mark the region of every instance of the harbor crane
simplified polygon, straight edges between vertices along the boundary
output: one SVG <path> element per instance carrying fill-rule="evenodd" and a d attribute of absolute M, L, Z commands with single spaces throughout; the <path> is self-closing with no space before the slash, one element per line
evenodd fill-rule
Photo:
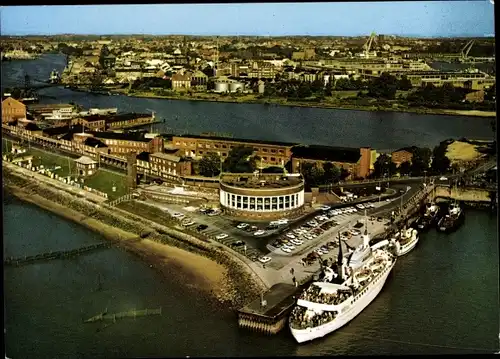
<path fill-rule="evenodd" d="M 472 39 L 462 48 L 461 53 L 461 59 L 463 60 L 467 60 L 468 56 L 469 53 L 475 41 L 476 40 Z"/>
<path fill-rule="evenodd" d="M 364 53 L 365 58 L 367 58 L 371 55 L 369 53 L 372 46 L 374 39 L 375 41 L 376 33 L 374 32 L 372 32 L 369 37 L 365 44 L 363 45 Z"/>

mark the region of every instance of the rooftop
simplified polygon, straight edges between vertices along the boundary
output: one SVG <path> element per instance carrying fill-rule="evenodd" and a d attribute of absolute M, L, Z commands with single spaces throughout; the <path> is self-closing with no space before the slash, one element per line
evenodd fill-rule
<path fill-rule="evenodd" d="M 86 156 L 83 156 L 74 161 L 78 163 L 80 163 L 86 165 L 98 163 L 96 161 Z"/>
<path fill-rule="evenodd" d="M 155 152 L 156 153 L 152 153 L 150 156 L 168 160 L 168 161 L 175 162 L 180 162 L 181 160 L 182 159 L 178 156 L 177 156 L 170 154 L 159 152 Z"/>
<path fill-rule="evenodd" d="M 144 133 L 140 132 L 119 133 L 113 132 L 112 132 L 87 131 L 92 134 L 97 138 L 110 139 L 125 140 L 130 141 L 145 142 L 149 142 L 152 140 L 144 137 Z"/>
<path fill-rule="evenodd" d="M 76 125 L 70 126 L 66 125 L 68 126 L 59 126 L 43 129 L 43 133 L 44 133 L 49 136 L 55 136 L 62 135 L 70 133 L 72 134 L 75 133 L 79 133 L 83 132 L 82 125 Z M 86 133 L 89 129 L 85 127 L 85 128 Z"/>
<path fill-rule="evenodd" d="M 241 188 L 254 189 L 263 189 L 284 188 L 301 184 L 303 181 L 302 177 L 283 176 L 282 174 L 262 174 L 258 175 L 250 174 L 224 174 L 221 179 L 221 183 L 227 184 L 227 185 Z"/>
<path fill-rule="evenodd" d="M 297 143 L 283 142 L 252 139 L 247 139 L 237 138 L 218 136 L 198 135 L 187 134 L 183 135 L 176 135 L 173 137 L 183 138 L 202 139 L 218 141 L 238 142 L 252 144 L 262 144 L 280 146 L 286 146 L 291 147 L 297 145 Z"/>
<path fill-rule="evenodd" d="M 102 142 L 98 139 L 93 137 L 88 137 L 84 142 L 84 144 L 89 146 L 97 148 L 108 147 L 107 145 Z"/>
<path fill-rule="evenodd" d="M 292 157 L 297 158 L 335 162 L 352 163 L 357 163 L 361 156 L 360 149 L 358 148 L 337 147 L 314 145 L 300 145 L 292 148 Z"/>

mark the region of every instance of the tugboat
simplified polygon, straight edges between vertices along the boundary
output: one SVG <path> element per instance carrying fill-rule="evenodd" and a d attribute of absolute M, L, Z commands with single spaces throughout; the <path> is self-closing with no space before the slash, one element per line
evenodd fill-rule
<path fill-rule="evenodd" d="M 431 204 L 427 204 L 426 209 L 424 214 L 417 222 L 417 226 L 418 230 L 423 231 L 424 231 L 435 225 L 438 221 L 439 207 L 434 203 L 429 203 Z"/>
<path fill-rule="evenodd" d="M 438 231 L 446 233 L 450 233 L 456 230 L 464 221 L 464 215 L 463 211 L 459 205 L 459 204 L 455 202 L 449 205 L 448 213 L 439 220 L 437 227 Z"/>

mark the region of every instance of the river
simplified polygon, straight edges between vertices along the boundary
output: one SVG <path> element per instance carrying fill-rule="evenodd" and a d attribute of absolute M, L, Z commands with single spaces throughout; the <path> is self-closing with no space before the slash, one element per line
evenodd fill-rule
<path fill-rule="evenodd" d="M 4 271 L 5 333 L 7 355 L 12 358 L 88 358 L 133 357 L 208 356 L 292 356 L 388 354 L 400 355 L 419 354 L 488 353 L 498 349 L 499 316 L 497 216 L 488 211 L 466 210 L 466 222 L 456 233 L 447 235 L 432 230 L 422 236 L 415 250 L 399 260 L 381 293 L 371 305 L 345 327 L 323 339 L 300 345 L 296 344 L 287 329 L 275 336 L 267 337 L 238 329 L 235 314 L 204 298 L 188 280 L 172 270 L 172 278 L 165 279 L 145 263 L 128 253 L 115 249 L 108 249 L 72 259 L 33 264 L 20 267 L 6 267 Z M 74 248 L 104 240 L 98 235 L 29 204 L 21 202 L 7 194 L 3 201 L 4 256 L 25 256 L 48 250 L 58 250 Z M 153 308 L 162 307 L 163 316 L 122 320 L 102 330 L 103 324 L 83 324 L 82 320 L 92 316 L 107 308 L 110 313 L 133 309 Z M 165 101 L 173 106 L 199 107 L 227 105 Z M 473 129 L 473 123 L 481 123 L 482 119 L 462 118 Z M 283 109 L 304 114 L 304 109 Z M 123 98 L 123 102 L 148 100 Z M 221 123 L 231 123 L 226 117 Z M 12 62 L 9 66 L 22 66 Z M 96 101 L 89 96 L 88 101 Z"/>
<path fill-rule="evenodd" d="M 258 104 L 243 104 L 139 98 L 123 96 L 104 96 L 72 91 L 61 87 L 52 87 L 39 90 L 41 103 L 65 103 L 74 102 L 85 107 L 98 107 L 102 108 L 115 107 L 121 112 L 134 112 L 141 113 L 155 111 L 158 118 L 165 119 L 165 123 L 157 124 L 154 129 L 161 132 L 189 133 L 198 134 L 204 132 L 231 133 L 235 138 L 243 138 L 350 147 L 368 146 L 380 150 L 392 150 L 412 145 L 428 147 L 433 147 L 445 139 L 466 137 L 472 139 L 491 140 L 495 137 L 490 124 L 491 118 L 444 115 L 429 115 L 399 112 L 378 112 L 281 106 Z M 65 65 L 65 58 L 60 55 L 50 54 L 33 61 L 13 61 L 2 64 L 2 87 L 24 86 L 24 75 L 29 73 L 32 83 L 36 84 L 35 80 L 47 80 L 53 68 L 61 72 Z"/>

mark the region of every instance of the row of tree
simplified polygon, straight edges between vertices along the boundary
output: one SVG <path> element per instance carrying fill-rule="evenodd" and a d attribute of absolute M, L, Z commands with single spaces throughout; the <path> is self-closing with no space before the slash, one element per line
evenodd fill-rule
<path fill-rule="evenodd" d="M 390 177 L 398 173 L 402 176 L 409 176 L 418 177 L 426 175 L 437 175 L 449 172 L 451 163 L 449 159 L 446 155 L 447 148 L 450 141 L 448 140 L 442 142 L 432 150 L 428 148 L 411 147 L 406 149 L 408 151 L 413 154 L 411 162 L 402 162 L 399 167 L 393 162 L 391 156 L 386 154 L 383 154 L 379 156 L 374 164 L 374 170 L 371 176 L 373 178 L 377 178 Z"/>
<path fill-rule="evenodd" d="M 285 97 L 291 99 L 302 99 L 313 96 L 320 98 L 332 95 L 333 91 L 345 91 L 350 90 L 359 91 L 367 89 L 369 97 L 393 100 L 397 90 L 407 91 L 411 89 L 412 85 L 406 76 L 399 79 L 387 73 L 384 73 L 379 77 L 364 81 L 360 79 L 342 78 L 336 80 L 332 78 L 326 84 L 321 80 L 316 80 L 312 82 L 302 81 L 295 79 L 288 80 L 277 77 L 278 80 L 274 83 L 267 83 L 265 89 L 264 96 L 269 97 Z"/>

